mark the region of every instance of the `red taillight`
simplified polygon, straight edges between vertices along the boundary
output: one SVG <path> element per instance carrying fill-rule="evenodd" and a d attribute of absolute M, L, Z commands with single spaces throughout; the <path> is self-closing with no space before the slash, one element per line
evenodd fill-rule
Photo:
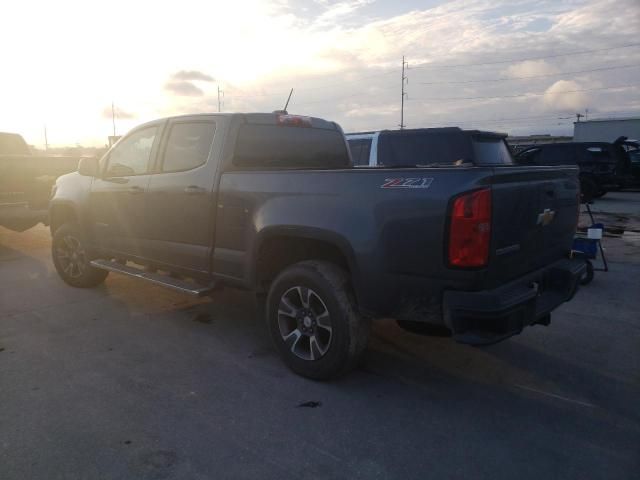
<path fill-rule="evenodd" d="M 306 127 L 312 127 L 312 121 L 310 117 L 296 115 L 284 114 L 277 114 L 277 124 L 281 126 Z"/>
<path fill-rule="evenodd" d="M 455 199 L 452 207 L 449 237 L 449 265 L 459 267 L 478 267 L 485 266 L 488 261 L 491 229 L 491 190 L 487 188 L 461 195 Z"/>

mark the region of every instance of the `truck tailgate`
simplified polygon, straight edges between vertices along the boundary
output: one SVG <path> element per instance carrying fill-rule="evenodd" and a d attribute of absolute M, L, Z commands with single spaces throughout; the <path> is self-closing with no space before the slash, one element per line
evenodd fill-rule
<path fill-rule="evenodd" d="M 547 265 L 567 255 L 570 250 L 577 223 L 577 216 L 579 205 L 579 192 L 578 169 L 574 167 L 518 167 L 495 167 L 492 182 L 492 244 L 486 280 L 489 286 L 495 286 Z"/>

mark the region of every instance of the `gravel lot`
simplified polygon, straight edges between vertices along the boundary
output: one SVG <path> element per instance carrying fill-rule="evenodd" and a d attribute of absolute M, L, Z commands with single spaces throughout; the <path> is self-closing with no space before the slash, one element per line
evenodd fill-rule
<path fill-rule="evenodd" d="M 536 326 L 501 344 L 481 349 L 456 344 L 448 339 L 420 337 L 401 331 L 391 320 L 378 322 L 363 366 L 345 379 L 329 383 L 310 382 L 289 372 L 275 355 L 250 295 L 229 290 L 218 293 L 214 299 L 196 300 L 146 283 L 112 274 L 101 288 L 77 291 L 61 282 L 51 265 L 49 231 L 40 226 L 19 235 L 0 228 L 0 479 L 266 479 L 353 478 L 622 479 L 638 478 L 640 463 L 640 234 L 631 231 L 605 239 L 611 272 L 596 274 L 595 281 L 555 313 L 550 327 Z M 609 221 L 620 213 L 630 230 L 640 217 L 640 193 L 613 193 L 595 203 L 596 215 Z"/>

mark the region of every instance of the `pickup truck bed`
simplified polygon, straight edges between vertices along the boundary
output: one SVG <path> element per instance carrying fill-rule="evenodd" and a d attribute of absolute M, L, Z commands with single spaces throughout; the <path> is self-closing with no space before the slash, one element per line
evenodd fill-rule
<path fill-rule="evenodd" d="M 0 226 L 19 231 L 25 230 L 46 219 L 50 194 L 56 179 L 60 176 L 76 170 L 80 158 L 74 157 L 42 156 L 31 156 L 27 145 L 19 135 L 0 132 Z"/>

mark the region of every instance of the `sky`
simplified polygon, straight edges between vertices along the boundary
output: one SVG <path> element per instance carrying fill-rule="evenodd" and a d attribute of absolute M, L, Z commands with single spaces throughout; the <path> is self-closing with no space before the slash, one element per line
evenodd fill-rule
<path fill-rule="evenodd" d="M 403 55 L 407 63 L 405 89 L 404 122 L 407 128 L 453 126 L 503 131 L 512 134 L 572 134 L 575 114 L 588 112 L 589 118 L 640 116 L 640 0 L 499 0 L 407 1 L 369 0 L 171 1 L 13 0 L 4 7 L 0 42 L 3 46 L 0 80 L 0 131 L 20 132 L 31 145 L 43 147 L 45 124 L 50 145 L 102 146 L 113 132 L 111 106 L 114 102 L 118 136 L 140 123 L 164 116 L 218 111 L 218 88 L 223 112 L 271 111 L 283 107 L 290 89 L 294 89 L 288 112 L 316 116 L 339 122 L 346 132 L 398 128 L 400 121 Z"/>

